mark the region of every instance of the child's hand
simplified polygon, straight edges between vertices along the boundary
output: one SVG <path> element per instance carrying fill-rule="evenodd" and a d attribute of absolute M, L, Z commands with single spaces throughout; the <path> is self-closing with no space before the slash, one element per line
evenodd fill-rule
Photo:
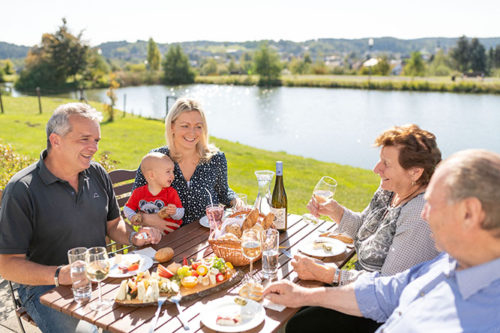
<path fill-rule="evenodd" d="M 163 219 L 168 218 L 175 214 L 176 212 L 177 207 L 173 204 L 170 204 L 165 207 L 162 208 L 158 213 L 159 216 Z"/>

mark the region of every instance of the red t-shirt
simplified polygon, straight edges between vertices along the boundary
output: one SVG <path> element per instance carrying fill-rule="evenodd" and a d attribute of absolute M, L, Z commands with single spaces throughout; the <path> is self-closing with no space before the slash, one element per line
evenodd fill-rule
<path fill-rule="evenodd" d="M 163 188 L 156 196 L 151 194 L 151 193 L 146 185 L 135 189 L 126 204 L 126 206 L 135 211 L 140 211 L 149 214 L 153 214 L 158 212 L 169 204 L 173 204 L 178 208 L 182 208 L 182 204 L 176 190 L 171 187 Z M 167 217 L 165 220 L 168 227 L 175 230 L 182 224 L 182 219 L 176 220 Z"/>

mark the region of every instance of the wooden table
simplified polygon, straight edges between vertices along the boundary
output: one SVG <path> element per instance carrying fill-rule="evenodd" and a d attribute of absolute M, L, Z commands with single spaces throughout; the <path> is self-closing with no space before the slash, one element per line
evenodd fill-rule
<path fill-rule="evenodd" d="M 40 298 L 41 303 L 77 318 L 87 321 L 112 332 L 148 332 L 157 306 L 137 307 L 119 306 L 115 304 L 108 309 L 101 312 L 96 312 L 91 310 L 88 303 L 82 306 L 74 302 L 70 286 L 60 286 L 49 291 Z M 164 237 L 159 245 L 153 246 L 157 249 L 166 246 L 172 247 L 175 252 L 174 261 L 181 262 L 183 258 L 194 259 L 211 255 L 212 251 L 207 241 L 209 230 L 198 223 L 191 223 Z M 280 245 L 295 254 L 300 244 L 311 239 L 316 236 L 318 230 L 334 230 L 337 226 L 331 222 L 323 222 L 313 225 L 302 220 L 301 216 L 289 214 L 288 219 L 288 231 L 280 234 Z M 207 302 L 228 295 L 236 295 L 241 286 L 241 282 L 236 285 L 228 289 L 195 300 L 181 301 L 184 317 L 189 320 L 190 332 L 214 332 L 200 322 L 200 313 Z M 261 324 L 249 332 L 275 332 L 290 318 L 296 313 L 298 309 L 287 308 L 281 312 L 274 311 L 266 308 L 266 318 Z M 163 332 L 186 332 L 177 318 L 178 312 L 174 304 L 165 303 L 156 326 L 156 331 Z M 279 264 L 278 279 L 286 278 L 294 281 L 298 279 L 290 263 L 290 259 L 281 253 L 279 257 Z M 108 278 L 102 284 L 103 297 L 113 299 L 122 279 Z M 340 267 L 348 261 L 355 251 L 349 248 L 346 253 L 330 259 Z M 98 291 L 94 287 L 91 302 L 97 301 Z M 261 262 L 254 263 L 254 271 L 260 271 Z M 240 268 L 248 271 L 248 266 Z M 315 285 L 309 281 L 308 285 Z"/>

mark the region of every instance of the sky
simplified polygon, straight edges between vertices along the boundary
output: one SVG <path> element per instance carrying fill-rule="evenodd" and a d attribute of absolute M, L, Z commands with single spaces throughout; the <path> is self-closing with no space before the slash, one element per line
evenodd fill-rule
<path fill-rule="evenodd" d="M 373 37 L 394 37 L 404 39 L 427 37 L 500 37 L 500 6 L 497 0 L 453 0 L 384 0 L 380 1 L 360 0 L 343 1 L 333 0 L 173 0 L 78 0 L 16 0 L 2 2 L 0 9 L 0 41 L 21 45 L 31 46 L 40 42 L 42 34 L 55 32 L 62 23 L 62 17 L 66 18 L 71 32 L 77 34 L 83 30 L 83 39 L 95 46 L 103 42 L 125 40 L 132 42 L 152 38 L 159 43 L 205 40 L 218 41 L 244 41 L 264 39 L 302 41 L 319 38 L 344 38 L 351 39 Z"/>

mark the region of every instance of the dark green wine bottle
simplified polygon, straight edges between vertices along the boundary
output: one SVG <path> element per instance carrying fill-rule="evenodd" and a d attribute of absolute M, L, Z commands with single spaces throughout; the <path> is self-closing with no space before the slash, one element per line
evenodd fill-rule
<path fill-rule="evenodd" d="M 283 165 L 282 161 L 276 161 L 276 175 L 275 184 L 272 195 L 271 208 L 271 212 L 275 215 L 274 224 L 277 230 L 282 231 L 287 231 L 287 198 L 283 181 Z"/>

